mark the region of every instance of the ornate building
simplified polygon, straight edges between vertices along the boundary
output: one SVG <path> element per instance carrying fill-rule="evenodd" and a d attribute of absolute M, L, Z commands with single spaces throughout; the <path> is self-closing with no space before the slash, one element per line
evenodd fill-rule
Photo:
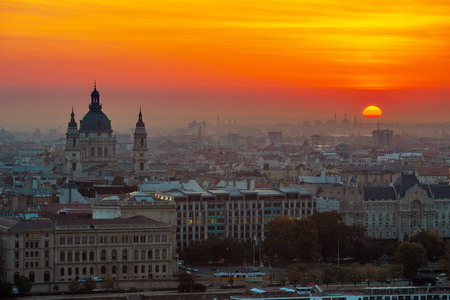
<path fill-rule="evenodd" d="M 142 114 L 140 109 L 134 135 L 133 158 L 132 162 L 133 166 L 133 171 L 137 173 L 138 172 L 149 171 L 147 156 L 147 150 L 148 152 L 147 143 L 147 132 L 146 134 L 145 124 L 142 119 Z"/>
<path fill-rule="evenodd" d="M 95 173 L 102 176 L 111 176 L 122 170 L 118 170 L 118 161 L 116 155 L 116 137 L 113 133 L 111 125 L 111 121 L 103 112 L 99 93 L 94 82 L 94 89 L 91 94 L 91 102 L 89 106 L 89 111 L 80 122 L 79 130 L 72 108 L 71 117 L 66 134 L 66 162 L 65 169 L 66 173 L 76 176 L 80 176 L 84 173 L 90 174 Z M 148 171 L 147 154 L 147 135 L 144 122 L 142 120 L 142 114 L 140 110 L 139 116 L 134 135 L 133 160 L 133 171 Z"/>

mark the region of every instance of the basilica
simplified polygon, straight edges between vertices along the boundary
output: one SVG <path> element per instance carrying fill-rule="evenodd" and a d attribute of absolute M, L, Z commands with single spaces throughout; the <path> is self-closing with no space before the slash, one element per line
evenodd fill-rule
<path fill-rule="evenodd" d="M 112 176 L 121 172 L 118 167 L 118 162 L 116 154 L 116 148 L 117 142 L 111 126 L 111 120 L 103 113 L 100 101 L 100 95 L 96 88 L 96 84 L 94 82 L 94 89 L 91 94 L 91 102 L 89 106 L 89 110 L 80 122 L 79 128 L 72 108 L 71 118 L 66 133 L 66 145 L 65 152 L 66 160 L 65 169 L 66 173 L 76 177 L 83 177 L 87 174 L 94 174 L 102 176 Z M 141 112 L 139 110 L 138 121 L 135 128 L 133 149 L 132 168 L 132 172 L 141 172 L 148 171 L 147 150 L 147 135 Z"/>

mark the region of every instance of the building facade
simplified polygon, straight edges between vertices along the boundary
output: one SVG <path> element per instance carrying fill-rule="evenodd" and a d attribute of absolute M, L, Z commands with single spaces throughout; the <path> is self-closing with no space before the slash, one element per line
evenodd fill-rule
<path fill-rule="evenodd" d="M 147 145 L 147 133 L 145 127 L 145 123 L 143 122 L 141 110 L 140 109 L 138 117 L 138 121 L 136 124 L 134 135 L 133 156 L 132 162 L 133 168 L 133 172 L 137 173 L 142 172 L 148 172 L 149 170 L 147 155 L 148 150 Z"/>
<path fill-rule="evenodd" d="M 66 172 L 71 174 L 85 172 L 90 168 L 98 168 L 103 167 L 116 168 L 118 164 L 116 153 L 116 138 L 113 132 L 109 118 L 103 113 L 100 101 L 100 96 L 94 83 L 94 89 L 91 94 L 91 102 L 89 106 L 89 111 L 80 122 L 80 126 L 78 130 L 73 111 L 72 112 L 66 135 Z"/>
<path fill-rule="evenodd" d="M 317 204 L 310 193 L 302 189 L 292 188 L 249 190 L 242 190 L 234 188 L 209 189 L 205 192 L 197 192 L 179 189 L 175 189 L 167 192 L 155 192 L 155 198 L 175 201 L 177 208 L 176 222 L 177 226 L 177 246 L 180 251 L 189 246 L 189 242 L 206 240 L 213 235 L 223 238 L 229 236 L 236 238 L 242 241 L 249 241 L 253 239 L 264 239 L 268 222 L 278 216 L 287 216 L 293 219 L 299 219 L 310 216 L 318 209 Z"/>

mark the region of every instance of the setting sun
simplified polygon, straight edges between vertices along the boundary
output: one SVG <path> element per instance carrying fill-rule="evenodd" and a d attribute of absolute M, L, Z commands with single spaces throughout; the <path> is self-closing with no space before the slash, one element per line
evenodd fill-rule
<path fill-rule="evenodd" d="M 363 115 L 366 117 L 372 118 L 379 117 L 382 115 L 382 110 L 376 106 L 369 106 L 365 108 L 363 112 Z"/>

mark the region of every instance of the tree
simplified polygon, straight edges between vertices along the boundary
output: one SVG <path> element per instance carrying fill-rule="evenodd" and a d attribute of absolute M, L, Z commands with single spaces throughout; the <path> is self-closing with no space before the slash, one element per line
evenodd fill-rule
<path fill-rule="evenodd" d="M 336 279 L 339 283 L 340 281 L 343 287 L 344 283 L 348 282 L 349 275 L 350 271 L 348 268 L 340 268 L 342 269 L 338 269 L 338 271 L 336 273 Z"/>
<path fill-rule="evenodd" d="M 115 284 L 112 278 L 110 277 L 105 278 L 101 283 L 102 288 L 107 289 L 105 290 L 110 290 L 114 289 L 115 285 Z"/>
<path fill-rule="evenodd" d="M 424 247 L 420 244 L 413 242 L 404 241 L 397 248 L 397 250 L 394 256 L 395 261 L 403 266 L 402 272 L 405 277 L 410 281 L 415 277 L 419 269 L 427 265 L 427 253 Z"/>
<path fill-rule="evenodd" d="M 413 242 L 419 243 L 426 249 L 427 253 L 427 257 L 429 261 L 435 261 L 441 257 L 445 252 L 445 243 L 442 238 L 438 232 L 428 230 L 428 231 L 423 230 L 411 237 L 410 241 Z"/>
<path fill-rule="evenodd" d="M 330 268 L 326 268 L 328 269 L 323 270 L 322 275 L 322 282 L 328 285 L 327 286 L 328 288 L 329 283 L 330 283 L 334 282 L 335 278 L 333 270 Z"/>
<path fill-rule="evenodd" d="M 23 276 L 20 276 L 15 284 L 20 294 L 23 295 L 30 291 L 32 287 L 32 285 L 27 277 Z"/>
<path fill-rule="evenodd" d="M 59 291 L 59 287 L 56 283 L 55 286 L 54 284 L 52 288 L 55 292 Z"/>
<path fill-rule="evenodd" d="M 302 282 L 303 278 L 303 274 L 299 271 L 298 267 L 295 266 L 294 265 L 288 273 L 288 278 L 290 282 L 296 284 L 300 282 Z"/>
<path fill-rule="evenodd" d="M 179 282 L 178 288 L 178 292 L 182 293 L 187 292 L 191 292 L 194 281 L 191 274 L 184 273 L 179 276 L 177 281 Z"/>
<path fill-rule="evenodd" d="M 80 287 L 80 283 L 79 282 L 75 280 L 72 280 L 68 282 L 68 287 L 69 291 L 73 293 L 77 291 Z"/>
<path fill-rule="evenodd" d="M 383 285 L 383 283 L 387 281 L 388 277 L 388 270 L 384 268 L 380 268 L 379 270 L 378 268 L 377 275 L 377 280 L 382 283 L 380 284 Z"/>
<path fill-rule="evenodd" d="M 284 258 L 289 257 L 292 244 L 292 236 L 293 220 L 288 217 L 278 216 L 269 222 L 267 228 L 268 230 L 267 237 L 264 244 L 265 246 L 265 252 L 271 255 L 277 255 L 282 262 Z"/>
<path fill-rule="evenodd" d="M 353 282 L 355 287 L 356 287 L 356 284 L 360 283 L 362 280 L 362 276 L 363 274 L 361 266 L 359 263 L 352 263 L 348 272 L 349 281 Z"/>
<path fill-rule="evenodd" d="M 321 213 L 317 212 L 312 215 L 310 219 L 315 222 L 319 235 L 319 243 L 321 246 L 321 254 L 325 259 L 329 258 L 333 259 L 337 257 L 337 246 L 340 239 L 343 224 L 341 215 L 335 211 L 325 212 Z"/>
<path fill-rule="evenodd" d="M 84 287 L 87 291 L 91 291 L 95 289 L 97 285 L 95 280 L 91 277 L 90 277 L 88 278 L 87 278 L 83 285 L 83 289 Z"/>
<path fill-rule="evenodd" d="M 363 268 L 363 274 L 366 279 L 369 286 L 371 282 L 376 280 L 377 278 L 377 272 L 373 265 L 369 263 L 367 263 Z"/>
<path fill-rule="evenodd" d="M 315 223 L 310 219 L 305 218 L 298 220 L 294 220 L 293 225 L 291 238 L 292 242 L 290 257 L 300 258 L 304 261 L 310 261 L 314 260 L 318 258 L 320 249 L 319 238 L 319 233 Z"/>
<path fill-rule="evenodd" d="M 0 280 L 0 298 L 7 298 L 12 297 L 13 294 L 12 293 L 13 285 L 9 282 L 1 282 Z"/>

